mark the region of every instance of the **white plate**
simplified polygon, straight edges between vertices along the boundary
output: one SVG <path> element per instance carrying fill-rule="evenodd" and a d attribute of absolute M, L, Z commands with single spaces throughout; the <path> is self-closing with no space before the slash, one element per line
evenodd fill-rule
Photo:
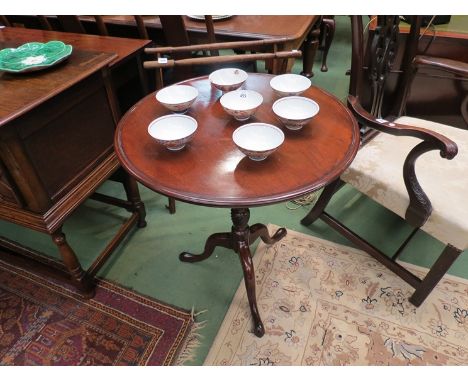
<path fill-rule="evenodd" d="M 227 19 L 232 17 L 234 15 L 212 15 L 213 22 L 214 21 Z M 200 20 L 204 21 L 205 20 L 205 16 L 203 15 L 187 15 L 187 17 L 188 17 L 195 20 Z"/>

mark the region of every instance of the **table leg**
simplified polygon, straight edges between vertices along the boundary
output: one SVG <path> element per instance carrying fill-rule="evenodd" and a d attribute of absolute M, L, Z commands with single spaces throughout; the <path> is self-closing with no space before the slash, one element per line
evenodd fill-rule
<path fill-rule="evenodd" d="M 85 272 L 82 268 L 75 253 L 68 243 L 65 236 L 60 228 L 55 232 L 51 234 L 52 239 L 58 248 L 64 264 L 70 275 L 72 281 L 83 294 L 87 298 L 92 298 L 95 292 L 93 282 L 88 273 Z"/>
<path fill-rule="evenodd" d="M 233 249 L 232 244 L 231 233 L 215 233 L 209 236 L 205 244 L 204 252 L 200 254 L 195 255 L 188 252 L 184 252 L 179 255 L 180 261 L 187 262 L 198 262 L 206 259 L 211 256 L 216 246 L 222 246 L 229 249 Z"/>
<path fill-rule="evenodd" d="M 245 285 L 250 308 L 254 324 L 254 332 L 257 337 L 263 337 L 265 330 L 259 314 L 256 300 L 255 283 L 255 275 L 251 252 L 249 247 L 259 236 L 266 244 L 274 244 L 285 236 L 287 232 L 284 228 L 278 229 L 274 235 L 270 236 L 266 226 L 262 224 L 255 224 L 249 228 L 248 222 L 250 217 L 250 212 L 248 208 L 235 208 L 231 210 L 231 217 L 233 224 L 230 232 L 217 233 L 213 234 L 207 239 L 203 253 L 195 255 L 188 252 L 184 252 L 179 255 L 180 260 L 186 262 L 194 262 L 201 261 L 210 257 L 216 247 L 221 246 L 234 250 L 239 256 L 243 272 Z"/>
<path fill-rule="evenodd" d="M 257 305 L 256 297 L 255 280 L 255 275 L 251 252 L 249 246 L 247 242 L 239 242 L 239 257 L 241 264 L 243 272 L 244 277 L 244 281 L 247 293 L 248 300 L 251 312 L 254 323 L 254 333 L 257 337 L 261 337 L 264 335 L 265 331 L 263 324 L 261 320 Z"/>
<path fill-rule="evenodd" d="M 319 29 L 315 29 L 313 28 L 307 37 L 303 44 L 303 70 L 300 74 L 308 78 L 314 77 L 313 69 L 313 65 L 316 53 L 318 49 L 319 43 L 318 36 L 319 38 Z"/>
<path fill-rule="evenodd" d="M 253 243 L 259 236 L 263 242 L 267 244 L 273 244 L 280 240 L 287 234 L 287 230 L 284 228 L 280 228 L 276 231 L 274 235 L 270 237 L 267 227 L 263 224 L 258 223 L 250 226 L 250 242 Z"/>
<path fill-rule="evenodd" d="M 334 18 L 325 18 L 322 20 L 321 33 L 321 37 L 323 37 L 323 46 L 321 47 L 323 51 L 321 72 L 327 72 L 328 68 L 326 63 L 329 50 L 334 36 L 335 30 L 335 22 Z"/>

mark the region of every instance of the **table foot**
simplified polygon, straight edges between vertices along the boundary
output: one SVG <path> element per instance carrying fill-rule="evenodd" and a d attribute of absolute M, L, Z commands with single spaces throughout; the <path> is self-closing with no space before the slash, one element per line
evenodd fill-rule
<path fill-rule="evenodd" d="M 274 244 L 281 239 L 286 236 L 287 232 L 286 228 L 279 228 L 271 237 L 266 226 L 263 224 L 258 223 L 250 226 L 250 243 L 253 243 L 256 239 L 260 237 L 263 242 L 267 244 Z"/>
<path fill-rule="evenodd" d="M 210 235 L 205 244 L 204 252 L 200 254 L 194 254 L 187 252 L 182 252 L 179 256 L 180 261 L 187 262 L 198 262 L 206 259 L 210 257 L 214 250 L 217 246 L 221 246 L 229 249 L 233 249 L 232 244 L 231 233 L 216 233 L 211 235 Z"/>
<path fill-rule="evenodd" d="M 262 337 L 265 332 L 264 327 L 259 314 L 256 300 L 255 283 L 255 276 L 251 253 L 247 242 L 240 242 L 239 245 L 239 256 L 243 272 L 245 285 L 247 291 L 247 295 L 250 308 L 252 316 L 254 323 L 254 332 L 257 337 Z"/>

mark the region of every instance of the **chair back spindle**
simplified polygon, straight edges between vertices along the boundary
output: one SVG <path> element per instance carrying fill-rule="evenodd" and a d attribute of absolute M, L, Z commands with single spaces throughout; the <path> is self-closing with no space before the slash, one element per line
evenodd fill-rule
<path fill-rule="evenodd" d="M 88 33 L 82 22 L 78 16 L 74 15 L 58 15 L 57 18 L 63 31 L 73 33 L 86 34 Z M 93 16 L 95 20 L 96 27 L 99 35 L 104 36 L 108 36 L 109 34 L 103 18 L 102 16 Z"/>
<path fill-rule="evenodd" d="M 0 15 L 0 22 L 3 26 L 10 27 L 11 27 L 11 25 L 9 21 L 6 16 Z"/>
<path fill-rule="evenodd" d="M 57 18 L 58 19 L 61 26 L 64 31 L 74 33 L 84 34 L 87 32 L 86 31 L 78 17 L 79 16 L 71 15 L 58 15 Z"/>
<path fill-rule="evenodd" d="M 136 24 L 138 32 L 139 38 L 149 40 L 149 35 L 145 25 L 143 17 L 139 15 L 135 15 L 134 17 Z"/>

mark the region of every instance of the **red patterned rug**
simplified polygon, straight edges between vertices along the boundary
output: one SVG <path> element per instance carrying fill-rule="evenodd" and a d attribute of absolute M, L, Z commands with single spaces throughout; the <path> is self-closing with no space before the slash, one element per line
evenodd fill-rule
<path fill-rule="evenodd" d="M 0 261 L 0 365 L 167 365 L 174 364 L 180 354 L 185 353 L 193 338 L 194 320 L 190 312 L 158 302 L 106 281 L 100 280 L 97 286 L 95 298 L 83 301 L 78 295 L 61 284 Z"/>

